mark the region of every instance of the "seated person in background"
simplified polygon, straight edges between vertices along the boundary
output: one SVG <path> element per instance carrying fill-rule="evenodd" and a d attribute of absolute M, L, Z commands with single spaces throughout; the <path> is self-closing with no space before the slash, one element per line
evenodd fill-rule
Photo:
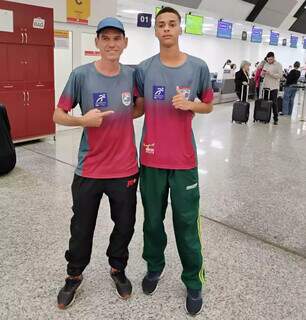
<path fill-rule="evenodd" d="M 242 86 L 246 86 L 244 88 L 244 93 L 242 99 L 242 101 L 246 101 L 247 87 L 247 86 L 249 83 L 249 71 L 251 63 L 245 60 L 243 61 L 242 61 L 240 69 L 235 75 L 235 90 L 239 100 L 240 99 L 241 99 L 242 90 Z"/>
<path fill-rule="evenodd" d="M 297 88 L 293 85 L 296 85 L 301 75 L 301 72 L 299 71 L 300 65 L 300 61 L 299 63 L 298 61 L 294 63 L 294 69 L 291 70 L 288 75 L 287 78 L 284 90 L 283 105 L 283 115 L 291 115 L 293 109 L 295 96 L 297 91 Z"/>
<path fill-rule="evenodd" d="M 12 141 L 10 130 L 10 125 L 6 110 L 4 106 L 0 104 L 0 175 L 9 173 L 15 167 L 16 161 L 16 155 L 14 145 Z"/>

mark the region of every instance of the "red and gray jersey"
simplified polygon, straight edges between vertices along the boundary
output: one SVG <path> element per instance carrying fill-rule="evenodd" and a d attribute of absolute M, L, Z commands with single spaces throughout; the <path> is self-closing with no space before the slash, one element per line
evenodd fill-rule
<path fill-rule="evenodd" d="M 138 173 L 137 155 L 134 138 L 133 114 L 134 71 L 131 67 L 121 65 L 120 74 L 112 77 L 104 76 L 96 70 L 94 63 L 90 63 L 79 67 L 73 70 L 61 96 L 57 106 L 67 112 L 79 104 L 83 115 L 93 108 L 97 108 L 103 111 L 113 110 L 114 114 L 105 117 L 100 128 L 84 128 L 79 149 L 78 162 L 76 174 L 80 176 L 99 179 L 127 177 Z"/>
<path fill-rule="evenodd" d="M 211 103 L 213 99 L 213 92 L 211 87 L 210 74 L 207 64 L 201 59 L 188 55 L 185 63 L 178 67 L 169 67 L 162 64 L 158 54 L 142 62 L 136 69 L 136 79 L 138 95 L 144 97 L 145 105 L 145 118 L 140 149 L 140 161 L 144 166 L 167 169 L 190 169 L 197 166 L 196 147 L 192 129 L 192 123 L 193 113 L 190 111 L 186 111 L 175 109 L 172 103 L 172 98 L 179 92 L 183 93 L 188 100 L 193 101 L 197 98 L 206 103 Z"/>

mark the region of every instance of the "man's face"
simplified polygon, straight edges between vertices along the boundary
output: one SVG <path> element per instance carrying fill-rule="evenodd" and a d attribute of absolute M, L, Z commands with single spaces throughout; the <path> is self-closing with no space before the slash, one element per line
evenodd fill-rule
<path fill-rule="evenodd" d="M 182 33 L 182 28 L 181 30 L 179 19 L 177 15 L 173 13 L 167 13 L 164 13 L 157 17 L 155 24 L 155 34 L 158 39 L 162 45 L 166 47 L 170 47 L 177 44 L 179 35 Z"/>
<path fill-rule="evenodd" d="M 273 57 L 269 57 L 268 56 L 267 61 L 269 64 L 273 64 L 275 60 L 275 58 Z"/>
<path fill-rule="evenodd" d="M 122 32 L 114 28 L 106 28 L 106 29 L 101 31 L 99 35 L 99 36 L 100 37 L 95 39 L 96 47 L 100 50 L 102 59 L 113 61 L 118 61 L 123 51 L 127 46 L 127 37 L 126 39 Z"/>

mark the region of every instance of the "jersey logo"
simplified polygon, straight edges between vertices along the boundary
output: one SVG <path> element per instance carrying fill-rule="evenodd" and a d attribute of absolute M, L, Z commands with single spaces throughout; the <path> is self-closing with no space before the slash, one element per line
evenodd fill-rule
<path fill-rule="evenodd" d="M 103 92 L 101 93 L 93 93 L 93 99 L 94 107 L 99 108 L 104 107 L 108 107 L 108 98 L 107 93 Z"/>
<path fill-rule="evenodd" d="M 129 106 L 131 103 L 131 93 L 129 92 L 122 92 L 122 102 L 125 106 Z"/>
<path fill-rule="evenodd" d="M 165 100 L 165 86 L 153 86 L 153 100 Z"/>
<path fill-rule="evenodd" d="M 145 148 L 145 153 L 149 154 L 154 155 L 155 151 L 154 149 L 155 145 L 155 143 L 153 144 L 147 144 L 143 143 L 143 147 Z"/>
<path fill-rule="evenodd" d="M 177 86 L 176 89 L 177 92 L 184 95 L 185 99 L 188 100 L 189 100 L 191 91 L 191 87 L 183 86 Z"/>

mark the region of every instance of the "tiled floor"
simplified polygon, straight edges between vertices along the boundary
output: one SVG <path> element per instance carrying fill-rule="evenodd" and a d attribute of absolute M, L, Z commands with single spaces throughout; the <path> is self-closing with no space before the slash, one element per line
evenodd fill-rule
<path fill-rule="evenodd" d="M 306 320 L 306 123 L 298 121 L 297 111 L 292 120 L 281 116 L 279 126 L 256 124 L 240 125 L 231 123 L 231 105 L 218 105 L 212 114 L 194 118 L 194 129 L 198 147 L 199 166 L 201 187 L 201 213 L 203 218 L 205 253 L 208 281 L 204 291 L 205 309 L 199 319 L 242 320 L 246 319 L 267 320 Z M 168 213 L 167 226 L 169 237 L 166 274 L 157 293 L 152 298 L 142 295 L 140 283 L 145 271 L 145 265 L 141 258 L 142 240 L 142 207 L 139 199 L 136 231 L 130 248 L 131 256 L 128 273 L 134 285 L 134 296 L 129 302 L 122 302 L 115 295 L 108 274 L 108 267 L 105 253 L 112 224 L 109 215 L 107 199 L 103 199 L 96 230 L 92 261 L 86 270 L 84 286 L 74 306 L 63 312 L 56 309 L 56 296 L 65 276 L 65 262 L 63 254 L 68 242 L 71 213 L 71 199 L 70 188 L 80 136 L 80 129 L 58 133 L 56 143 L 51 138 L 41 142 L 24 144 L 17 148 L 18 162 L 16 168 L 10 175 L 0 178 L 0 219 L 1 223 L 0 242 L 0 319 L 132 319 L 187 319 L 183 307 L 185 292 L 180 279 L 181 268 L 176 250 L 171 221 L 171 209 Z M 142 120 L 136 120 L 135 125 L 136 137 L 139 142 Z"/>

